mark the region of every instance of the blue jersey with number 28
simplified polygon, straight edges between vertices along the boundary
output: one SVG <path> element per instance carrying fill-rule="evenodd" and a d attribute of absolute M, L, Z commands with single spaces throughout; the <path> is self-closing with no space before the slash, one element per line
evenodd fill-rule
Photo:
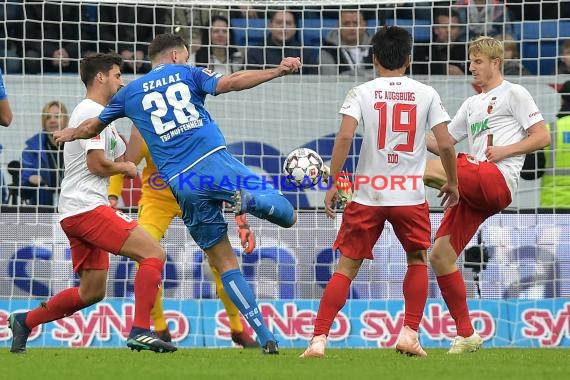
<path fill-rule="evenodd" d="M 225 147 L 225 140 L 217 124 L 204 107 L 204 101 L 207 94 L 214 95 L 218 81 L 222 75 L 207 69 L 178 64 L 158 65 L 148 73 L 130 83 L 118 92 L 99 116 L 100 122 L 107 124 L 121 117 L 127 117 L 131 119 L 140 132 L 149 148 L 153 160 L 158 169 L 171 179 L 192 167 L 195 162 L 215 151 Z"/>

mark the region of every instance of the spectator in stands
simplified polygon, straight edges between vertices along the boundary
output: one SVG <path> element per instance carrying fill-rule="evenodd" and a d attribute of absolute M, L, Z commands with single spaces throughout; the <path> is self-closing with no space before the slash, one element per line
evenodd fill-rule
<path fill-rule="evenodd" d="M 462 23 L 469 25 L 468 32 L 468 39 L 472 40 L 481 35 L 494 35 L 513 34 L 511 19 L 507 8 L 502 0 L 457 0 L 453 6 L 453 9 L 459 12 Z"/>
<path fill-rule="evenodd" d="M 557 67 L 557 71 L 553 73 L 553 75 L 560 74 L 570 74 L 570 39 L 565 40 L 560 49 L 560 56 L 559 61 Z"/>
<path fill-rule="evenodd" d="M 324 75 L 352 74 L 361 72 L 363 70 L 373 70 L 370 45 L 372 37 L 367 30 L 367 22 L 362 11 L 357 8 L 343 8 L 339 14 L 339 29 L 330 32 L 323 44 L 320 53 L 320 73 Z"/>
<path fill-rule="evenodd" d="M 560 89 L 561 101 L 561 105 L 556 122 L 550 124 L 551 142 L 550 147 L 545 148 L 546 168 L 545 173 L 542 179 L 540 203 L 541 207 L 554 208 L 570 208 L 570 81 L 566 81 Z"/>
<path fill-rule="evenodd" d="M 495 37 L 499 40 L 503 42 L 504 54 L 503 75 L 514 75 L 518 76 L 525 75 L 532 75 L 521 63 L 520 59 L 519 46 L 517 42 L 515 41 L 513 36 L 509 35 L 505 35 L 503 40 L 502 36 Z"/>
<path fill-rule="evenodd" d="M 44 58 L 44 72 L 49 73 L 78 73 L 78 64 L 77 51 L 70 53 L 66 47 L 61 46 L 52 51 L 50 55 Z M 49 54 L 49 51 L 43 51 L 45 52 Z M 72 58 L 71 54 L 75 54 Z"/>
<path fill-rule="evenodd" d="M 267 42 L 265 46 L 248 48 L 246 64 L 248 69 L 264 69 L 278 66 L 284 57 L 301 57 L 303 65 L 302 70 L 302 74 L 317 74 L 318 70 L 318 60 L 314 51 L 309 47 L 303 47 L 297 37 L 298 32 L 296 19 L 294 14 L 290 10 L 282 9 L 270 12 L 269 18 Z"/>
<path fill-rule="evenodd" d="M 243 65 L 243 54 L 235 46 L 231 46 L 233 39 L 232 31 L 229 27 L 228 19 L 224 16 L 216 15 L 212 17 L 209 29 L 203 29 L 202 34 L 201 47 L 196 51 L 195 58 L 195 65 L 209 68 L 213 71 L 225 74 L 229 74 L 241 70 Z"/>
<path fill-rule="evenodd" d="M 22 172 L 21 177 L 22 197 L 28 203 L 34 205 L 56 205 L 56 195 L 59 190 L 64 171 L 63 152 L 63 145 L 59 146 L 54 141 L 52 132 L 65 128 L 68 122 L 68 116 L 67 109 L 64 104 L 58 101 L 51 101 L 43 107 L 41 116 L 42 126 L 42 131 L 26 141 L 26 146 L 22 154 Z"/>
<path fill-rule="evenodd" d="M 175 7 L 173 14 L 174 16 L 173 25 L 184 27 L 199 27 L 211 25 L 209 24 L 213 16 L 222 16 L 229 20 L 237 18 L 258 19 L 265 18 L 265 14 L 264 7 L 258 6 L 230 6 L 192 5 L 190 6 Z M 186 41 L 190 41 L 189 35 L 183 35 Z M 174 33 L 178 33 L 175 29 Z"/>
<path fill-rule="evenodd" d="M 23 50 L 21 55 L 24 57 L 25 73 L 38 73 L 43 70 L 47 72 L 77 72 L 77 60 L 79 56 L 80 16 L 80 5 L 58 2 L 26 1 L 23 7 L 25 37 L 23 39 Z"/>
<path fill-rule="evenodd" d="M 464 34 L 460 24 L 459 14 L 454 9 L 434 8 L 433 13 L 432 40 L 432 44 L 416 44 L 414 48 L 414 57 L 411 72 L 414 75 L 422 74 L 439 75 L 465 75 L 466 71 L 467 51 L 467 45 L 463 37 Z"/>
<path fill-rule="evenodd" d="M 123 59 L 123 64 L 121 68 L 122 74 L 143 74 L 148 73 L 151 69 L 151 65 L 144 52 L 146 47 L 140 45 L 124 44 L 119 47 L 119 53 Z"/>

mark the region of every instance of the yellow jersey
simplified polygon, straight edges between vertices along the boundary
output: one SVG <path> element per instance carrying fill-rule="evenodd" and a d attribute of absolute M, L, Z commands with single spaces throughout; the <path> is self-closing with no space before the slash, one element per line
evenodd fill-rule
<path fill-rule="evenodd" d="M 146 164 L 142 172 L 142 180 L 141 197 L 139 201 L 139 206 L 151 201 L 153 204 L 160 203 L 169 205 L 178 205 L 169 186 L 167 184 L 156 178 L 152 181 L 153 186 L 149 185 L 149 180 L 153 174 L 158 172 L 158 170 L 154 164 L 150 155 L 149 149 L 144 141 L 141 141 L 141 157 L 145 159 Z M 123 175 L 115 175 L 110 178 L 110 183 L 108 191 L 108 195 L 115 196 L 120 199 L 123 186 Z"/>

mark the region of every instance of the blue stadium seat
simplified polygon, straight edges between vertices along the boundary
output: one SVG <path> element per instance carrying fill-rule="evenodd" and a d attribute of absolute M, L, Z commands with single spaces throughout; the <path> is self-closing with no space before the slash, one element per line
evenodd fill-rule
<path fill-rule="evenodd" d="M 570 38 L 570 20 L 544 20 L 539 22 L 535 22 L 513 23 L 513 33 L 515 38 L 519 40 L 536 40 L 553 39 L 564 38 L 562 39 Z"/>
<path fill-rule="evenodd" d="M 544 75 L 552 74 L 555 68 L 559 50 L 557 46 L 566 39 L 570 38 L 570 20 L 546 20 L 538 22 L 513 23 L 514 38 L 522 42 L 522 51 L 521 56 L 523 64 L 528 70 L 535 74 Z"/>
<path fill-rule="evenodd" d="M 332 30 L 336 30 L 338 27 L 338 19 L 319 19 L 307 18 L 302 22 L 300 26 L 302 29 L 302 43 L 305 45 L 317 46 L 321 46 L 323 41 L 325 40 L 327 36 Z"/>
<path fill-rule="evenodd" d="M 395 25 L 403 28 L 408 30 L 413 36 L 414 42 L 430 42 L 431 38 L 431 23 L 429 20 L 415 19 L 386 19 L 386 25 L 391 26 Z"/>
<path fill-rule="evenodd" d="M 557 59 L 557 42 L 553 40 L 551 41 L 529 41 L 522 41 L 522 47 L 521 62 L 531 73 L 541 75 L 548 75 L 553 73 Z"/>
<path fill-rule="evenodd" d="M 234 39 L 233 44 L 240 46 L 262 45 L 264 43 L 266 31 L 266 20 L 261 18 L 259 19 L 233 18 L 231 21 L 231 27 L 233 30 Z"/>

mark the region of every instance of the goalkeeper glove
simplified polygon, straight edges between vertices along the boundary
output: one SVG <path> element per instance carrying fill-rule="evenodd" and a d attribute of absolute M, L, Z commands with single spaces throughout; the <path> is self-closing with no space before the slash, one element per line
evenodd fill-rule
<path fill-rule="evenodd" d="M 245 254 L 251 254 L 255 248 L 256 244 L 256 238 L 254 232 L 250 228 L 245 213 L 240 215 L 236 215 L 235 217 L 238 228 L 238 235 L 240 239 L 240 242 Z"/>

